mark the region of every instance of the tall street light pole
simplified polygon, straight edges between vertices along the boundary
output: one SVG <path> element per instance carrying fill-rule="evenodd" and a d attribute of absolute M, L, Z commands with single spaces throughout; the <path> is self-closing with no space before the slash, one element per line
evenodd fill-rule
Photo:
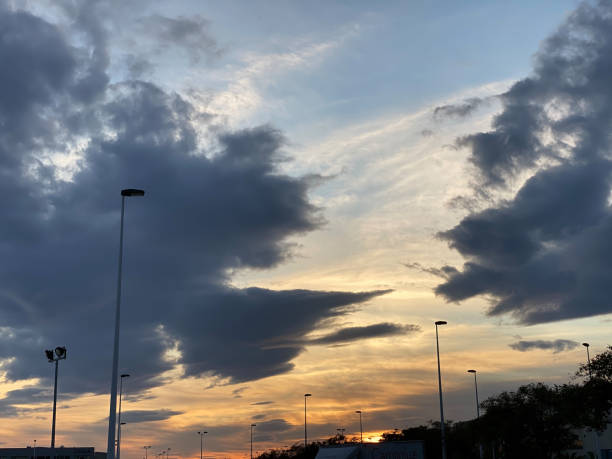
<path fill-rule="evenodd" d="M 49 362 L 55 362 L 54 392 L 52 424 L 51 443 L 51 448 L 55 448 L 56 413 L 57 393 L 58 370 L 58 366 L 59 360 L 66 359 L 66 355 L 67 355 L 65 347 L 60 346 L 55 348 L 55 352 L 52 350 L 45 350 L 45 354 Z"/>
<path fill-rule="evenodd" d="M 152 446 L 150 445 L 142 447 L 145 449 L 145 459 L 148 459 L 148 449 L 152 448 Z"/>
<path fill-rule="evenodd" d="M 477 418 L 478 420 L 480 415 L 479 406 L 479 401 L 477 383 L 477 374 L 476 370 L 472 369 L 466 371 L 469 373 L 473 373 L 474 375 L 475 390 L 476 404 L 476 410 Z M 479 454 L 481 459 L 483 458 L 483 450 L 482 446 L 479 441 Z"/>
<path fill-rule="evenodd" d="M 447 321 L 435 321 L 436 335 L 437 360 L 438 372 L 439 394 L 440 409 L 441 427 L 441 439 L 442 455 L 442 459 L 447 459 L 446 449 L 445 430 L 443 407 L 442 385 L 441 382 L 440 359 L 439 352 L 438 327 L 439 326 L 447 324 Z"/>
<path fill-rule="evenodd" d="M 363 436 L 362 417 L 362 411 L 360 410 L 358 410 L 354 412 L 358 414 L 359 414 L 360 428 L 360 443 L 363 444 Z"/>
<path fill-rule="evenodd" d="M 590 379 L 592 379 L 591 366 L 590 355 L 589 350 L 590 344 L 585 342 L 581 344 L 586 347 L 588 363 L 589 380 Z"/>
<path fill-rule="evenodd" d="M 304 446 L 305 450 L 307 446 L 307 407 L 306 403 L 307 397 L 311 397 L 313 395 L 309 393 L 305 393 L 307 394 L 304 394 L 304 433 L 305 437 Z"/>
<path fill-rule="evenodd" d="M 120 374 L 120 382 L 119 401 L 118 422 L 117 445 L 116 459 L 120 459 L 121 432 L 121 425 L 126 423 L 121 422 L 122 395 L 123 378 L 127 378 L 131 375 L 127 374 Z"/>
<path fill-rule="evenodd" d="M 250 427 L 250 458 L 253 459 L 253 427 L 257 426 L 255 425 L 257 424 L 251 424 Z"/>
<path fill-rule="evenodd" d="M 197 432 L 200 436 L 201 442 L 201 455 L 200 459 L 203 459 L 203 436 L 209 432 L 205 431 L 199 431 Z"/>
<path fill-rule="evenodd" d="M 123 240 L 125 201 L 126 197 L 144 196 L 145 191 L 136 189 L 123 189 L 121 192 L 121 208 L 120 231 L 117 290 L 116 301 L 115 330 L 114 335 L 113 367 L 112 372 L 108 433 L 107 452 L 107 459 L 115 459 L 115 442 L 116 420 L 117 377 L 118 373 L 119 342 L 120 320 L 120 311 L 122 278 Z"/>

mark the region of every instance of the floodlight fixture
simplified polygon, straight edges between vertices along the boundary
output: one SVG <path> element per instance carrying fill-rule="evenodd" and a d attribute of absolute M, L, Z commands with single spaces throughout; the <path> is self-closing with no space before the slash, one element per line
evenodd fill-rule
<path fill-rule="evenodd" d="M 469 373 L 476 373 L 476 370 L 471 369 L 466 371 Z"/>
<path fill-rule="evenodd" d="M 53 362 L 54 360 L 54 354 L 52 350 L 44 350 L 45 354 L 49 362 Z"/>
<path fill-rule="evenodd" d="M 61 359 L 65 359 L 66 357 L 67 352 L 65 347 L 61 346 L 59 346 L 55 348 L 55 355 L 57 356 L 58 360 Z"/>
<path fill-rule="evenodd" d="M 437 321 L 436 320 L 435 325 L 443 325 L 447 324 L 447 321 L 439 320 L 441 321 Z"/>
<path fill-rule="evenodd" d="M 582 343 L 582 345 L 588 348 L 590 345 L 591 344 L 584 342 L 586 343 Z"/>

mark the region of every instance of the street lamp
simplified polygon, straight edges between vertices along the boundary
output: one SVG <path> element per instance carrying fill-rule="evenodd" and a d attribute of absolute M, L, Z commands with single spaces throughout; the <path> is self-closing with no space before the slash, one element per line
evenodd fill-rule
<path fill-rule="evenodd" d="M 304 448 L 308 447 L 307 446 L 307 407 L 306 403 L 307 397 L 311 397 L 313 395 L 309 393 L 305 393 L 307 394 L 304 394 L 304 431 L 305 437 Z"/>
<path fill-rule="evenodd" d="M 476 403 L 476 407 L 477 419 L 479 419 L 479 401 L 477 385 L 477 371 L 473 369 L 467 370 L 468 373 L 473 373 L 474 375 L 475 391 Z M 481 444 L 479 442 L 479 450 L 480 458 L 482 459 L 483 457 L 483 449 Z"/>
<path fill-rule="evenodd" d="M 56 413 L 57 391 L 58 366 L 59 360 L 63 360 L 66 359 L 67 352 L 65 347 L 61 346 L 55 348 L 55 350 L 44 350 L 45 354 L 49 362 L 54 362 L 55 364 L 54 394 L 53 406 L 52 425 L 51 448 L 55 448 Z"/>
<path fill-rule="evenodd" d="M 199 431 L 197 432 L 200 436 L 201 440 L 201 458 L 199 459 L 203 459 L 203 436 L 209 432 L 205 431 Z"/>
<path fill-rule="evenodd" d="M 339 428 L 335 429 L 339 432 L 340 432 L 340 440 L 344 442 L 344 431 L 347 429 L 343 428 Z"/>
<path fill-rule="evenodd" d="M 131 197 L 144 196 L 145 191 L 136 189 L 123 189 L 121 192 L 121 209 L 120 232 L 118 270 L 115 323 L 113 362 L 111 382 L 110 410 L 109 415 L 108 437 L 107 448 L 107 459 L 115 459 L 115 446 L 116 412 L 117 385 L 119 346 L 120 314 L 122 275 L 123 243 L 124 216 L 125 210 L 125 197 Z"/>
<path fill-rule="evenodd" d="M 253 458 L 253 427 L 257 426 L 255 425 L 257 424 L 251 424 L 250 427 L 250 455 L 251 459 Z"/>
<path fill-rule="evenodd" d="M 362 417 L 362 411 L 360 410 L 358 410 L 354 412 L 358 414 L 359 414 L 360 428 L 360 443 L 363 444 L 363 436 Z"/>
<path fill-rule="evenodd" d="M 169 457 L 169 452 L 171 449 L 169 446 L 166 451 L 166 459 L 170 458 Z"/>
<path fill-rule="evenodd" d="M 585 342 L 581 344 L 586 347 L 587 353 L 588 365 L 589 379 L 592 379 L 591 366 L 590 356 L 589 349 L 590 344 Z"/>
<path fill-rule="evenodd" d="M 143 447 L 145 450 L 145 459 L 148 459 L 148 449 L 152 448 L 152 446 L 150 445 L 146 446 L 143 446 Z"/>
<path fill-rule="evenodd" d="M 121 422 L 121 417 L 122 397 L 122 393 L 123 379 L 129 377 L 129 374 L 120 374 L 120 382 L 119 401 L 118 424 L 117 444 L 117 448 L 116 459 L 120 459 L 120 454 L 121 434 L 121 425 L 126 424 Z"/>
<path fill-rule="evenodd" d="M 441 439 L 442 455 L 442 459 L 446 459 L 447 457 L 446 451 L 445 430 L 444 418 L 443 409 L 443 401 L 441 379 L 439 349 L 438 330 L 438 326 L 447 324 L 447 321 L 435 321 L 436 335 L 437 361 L 438 371 L 439 393 L 440 410 L 441 424 Z"/>

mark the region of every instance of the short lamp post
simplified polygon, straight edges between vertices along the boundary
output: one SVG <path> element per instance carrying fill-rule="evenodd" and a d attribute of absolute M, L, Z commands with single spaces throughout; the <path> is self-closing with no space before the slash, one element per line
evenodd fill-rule
<path fill-rule="evenodd" d="M 306 402 L 307 398 L 312 396 L 313 395 L 309 393 L 305 393 L 307 394 L 304 394 L 304 436 L 305 440 L 304 441 L 304 447 L 306 450 L 307 444 L 307 406 Z"/>
<path fill-rule="evenodd" d="M 55 448 L 56 415 L 57 392 L 58 370 L 58 361 L 66 359 L 67 352 L 65 347 L 60 346 L 55 348 L 55 350 L 45 350 L 45 354 L 47 358 L 50 363 L 54 362 L 55 364 L 54 392 L 52 423 L 51 448 Z"/>
<path fill-rule="evenodd" d="M 253 457 L 253 427 L 256 427 L 256 424 L 251 424 L 250 427 L 250 458 L 252 459 Z"/>
<path fill-rule="evenodd" d="M 360 443 L 363 444 L 363 435 L 362 416 L 362 411 L 360 410 L 358 410 L 354 412 L 358 414 L 359 414 L 360 428 Z"/>
<path fill-rule="evenodd" d="M 445 321 L 435 321 L 436 337 L 437 360 L 438 372 L 439 394 L 440 411 L 441 423 L 441 439 L 442 459 L 447 459 L 446 448 L 445 432 L 445 428 L 443 406 L 442 386 L 441 381 L 440 361 L 439 350 L 438 330 L 438 326 L 445 325 L 448 323 Z"/>
<path fill-rule="evenodd" d="M 466 371 L 469 373 L 473 373 L 474 375 L 475 390 L 476 404 L 476 410 L 477 418 L 478 420 L 480 415 L 479 408 L 479 399 L 478 395 L 477 378 L 477 374 L 476 370 L 472 369 Z M 479 455 L 481 459 L 483 458 L 484 452 L 482 446 L 479 441 Z"/>
<path fill-rule="evenodd" d="M 200 459 L 203 459 L 203 439 L 204 435 L 208 433 L 207 431 L 197 431 L 198 435 L 200 435 L 200 442 L 201 450 Z"/>
<path fill-rule="evenodd" d="M 121 434 L 121 425 L 125 425 L 125 422 L 121 422 L 122 404 L 122 392 L 123 382 L 124 378 L 127 378 L 131 375 L 127 374 L 121 374 L 120 377 L 119 405 L 118 416 L 118 425 L 117 442 L 117 446 L 116 459 L 120 459 Z"/>
<path fill-rule="evenodd" d="M 592 379 L 591 365 L 590 356 L 589 350 L 590 344 L 585 342 L 586 343 L 582 343 L 583 346 L 586 347 L 587 354 L 588 368 L 589 375 L 589 379 Z"/>

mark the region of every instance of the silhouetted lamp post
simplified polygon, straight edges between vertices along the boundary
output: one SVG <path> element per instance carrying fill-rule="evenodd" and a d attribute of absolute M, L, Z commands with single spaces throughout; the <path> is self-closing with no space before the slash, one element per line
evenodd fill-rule
<path fill-rule="evenodd" d="M 257 424 L 251 424 L 250 427 L 250 455 L 251 459 L 253 458 L 253 427 L 257 426 L 255 425 Z"/>
<path fill-rule="evenodd" d="M 479 401 L 477 383 L 477 374 L 476 370 L 472 369 L 466 371 L 469 373 L 473 373 L 474 375 L 475 390 L 476 404 L 476 409 L 477 419 L 479 419 Z M 482 459 L 483 457 L 483 451 L 482 446 L 479 442 L 479 450 L 480 458 Z"/>
<path fill-rule="evenodd" d="M 347 429 L 343 428 L 339 428 L 335 429 L 339 432 L 340 438 L 344 443 L 344 431 Z"/>
<path fill-rule="evenodd" d="M 307 394 L 304 394 L 304 429 L 305 439 L 304 446 L 306 449 L 307 445 L 307 407 L 306 403 L 307 397 L 311 397 L 313 395 L 309 393 L 305 393 Z"/>
<path fill-rule="evenodd" d="M 145 449 L 145 459 L 148 459 L 148 449 L 152 448 L 152 446 L 150 445 L 142 447 Z"/>
<path fill-rule="evenodd" d="M 115 441 L 116 419 L 117 378 L 118 372 L 119 342 L 120 318 L 121 289 L 122 283 L 123 236 L 125 204 L 125 197 L 131 197 L 144 196 L 145 191 L 137 189 L 123 189 L 121 192 L 121 208 L 120 231 L 117 290 L 116 301 L 115 330 L 114 335 L 113 367 L 112 372 L 109 420 L 107 450 L 107 459 L 115 459 Z"/>
<path fill-rule="evenodd" d="M 55 347 L 55 350 L 45 350 L 45 354 L 49 362 L 54 362 L 55 364 L 54 392 L 52 423 L 51 448 L 55 448 L 56 413 L 57 391 L 58 369 L 58 364 L 59 360 L 66 359 L 67 352 L 65 347 Z"/>
<path fill-rule="evenodd" d="M 129 377 L 129 374 L 120 374 L 120 384 L 119 399 L 118 422 L 117 446 L 116 459 L 120 459 L 121 432 L 121 425 L 126 424 L 121 422 L 122 394 L 123 379 Z"/>
<path fill-rule="evenodd" d="M 447 321 L 435 321 L 436 335 L 437 360 L 438 370 L 439 394 L 440 409 L 441 425 L 441 439 L 442 455 L 442 459 L 446 459 L 447 457 L 446 451 L 445 430 L 444 418 L 443 407 L 443 401 L 441 379 L 439 349 L 438 330 L 438 326 L 447 324 Z"/>
<path fill-rule="evenodd" d="M 363 436 L 362 417 L 362 411 L 360 410 L 358 410 L 354 412 L 358 414 L 359 414 L 360 428 L 360 443 L 363 444 Z"/>
<path fill-rule="evenodd" d="M 201 442 L 201 458 L 199 459 L 203 459 L 203 436 L 209 432 L 205 431 L 199 431 L 197 432 L 200 436 Z"/>
<path fill-rule="evenodd" d="M 592 379 L 591 366 L 590 355 L 589 350 L 590 344 L 585 342 L 581 344 L 586 347 L 588 363 L 588 366 L 589 378 Z"/>

